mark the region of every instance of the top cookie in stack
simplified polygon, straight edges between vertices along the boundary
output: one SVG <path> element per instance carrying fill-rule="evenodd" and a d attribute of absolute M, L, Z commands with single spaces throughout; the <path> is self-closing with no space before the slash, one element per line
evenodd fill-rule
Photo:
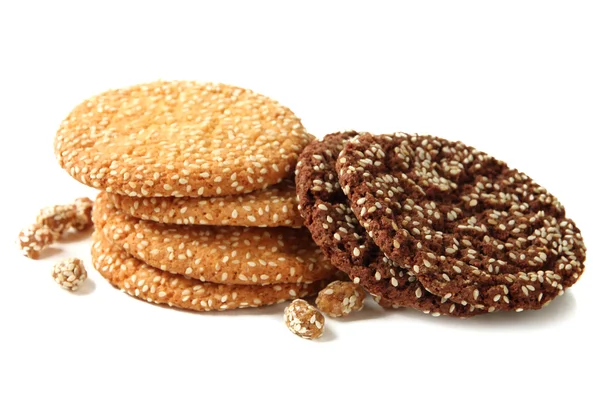
<path fill-rule="evenodd" d="M 201 197 L 222 196 L 254 192 L 280 182 L 290 174 L 302 149 L 313 139 L 304 129 L 299 119 L 289 109 L 266 97 L 241 88 L 220 84 L 204 84 L 185 81 L 181 82 L 158 82 L 105 92 L 90 99 L 77 106 L 62 124 L 55 141 L 55 151 L 60 165 L 76 179 L 85 184 L 111 193 L 142 197 Z"/>
<path fill-rule="evenodd" d="M 305 229 L 289 229 L 302 227 L 302 220 L 298 213 L 294 181 L 290 178 L 300 153 L 313 138 L 289 109 L 266 97 L 246 89 L 220 84 L 178 81 L 158 82 L 105 92 L 86 101 L 75 108 L 62 124 L 55 138 L 55 152 L 60 165 L 78 181 L 104 191 L 102 199 L 111 203 L 95 213 L 97 228 L 94 264 L 103 273 L 116 267 L 103 262 L 103 254 L 118 254 L 132 269 L 155 268 L 174 275 L 166 279 L 176 279 L 180 274 L 191 280 L 190 286 L 217 284 L 231 285 L 232 293 L 237 285 L 303 285 L 326 278 L 332 273 L 332 269 Z M 127 221 L 125 235 L 129 234 L 138 239 L 133 247 L 120 240 L 121 228 L 113 223 L 119 215 Z M 273 246 L 259 245 L 251 252 L 237 253 L 254 236 L 257 241 L 272 242 Z M 288 290 L 285 296 L 272 296 L 273 302 L 309 292 L 303 288 Z M 102 273 L 115 285 L 127 289 L 130 283 L 120 281 L 124 277 Z M 170 243 L 175 236 L 179 241 L 178 258 L 174 261 Z M 230 226 L 228 237 L 222 239 L 222 233 L 213 227 L 200 225 Z M 157 301 L 149 292 L 131 290 L 136 296 Z M 147 250 L 156 255 L 159 250 L 165 257 L 149 261 L 145 256 Z M 249 240 L 236 240 L 250 234 L 246 227 L 258 229 Z M 187 254 L 206 254 L 186 261 Z M 260 264 L 263 258 L 273 260 L 266 267 Z M 207 243 L 194 239 L 215 237 Z M 188 261 L 191 268 L 178 268 Z M 258 264 L 262 273 L 253 273 Z M 172 304 L 185 307 L 180 301 Z M 213 290 L 223 296 L 223 290 Z M 239 305 L 227 303 L 232 308 Z"/>

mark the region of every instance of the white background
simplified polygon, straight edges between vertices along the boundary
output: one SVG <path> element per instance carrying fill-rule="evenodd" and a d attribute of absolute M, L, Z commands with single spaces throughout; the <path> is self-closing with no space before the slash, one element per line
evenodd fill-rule
<path fill-rule="evenodd" d="M 285 2 L 206 5 L 166 2 L 161 6 L 102 1 L 93 5 L 14 1 L 0 4 L 0 155 L 2 183 L 0 322 L 0 399 L 49 398 L 162 398 L 355 398 L 560 398 L 598 398 L 598 285 L 598 162 L 597 137 L 600 133 L 599 13 L 593 3 L 470 2 L 363 3 Z M 468 320 L 434 318 L 409 310 L 388 312 L 370 302 L 364 311 L 344 321 L 326 320 L 327 335 L 317 342 L 304 341 L 289 333 L 282 322 L 283 306 L 256 310 L 206 314 L 181 312 L 136 301 L 109 286 L 90 265 L 88 238 L 55 246 L 44 260 L 34 261 L 21 257 L 12 245 L 19 229 L 34 219 L 38 208 L 96 193 L 71 179 L 55 162 L 52 146 L 54 133 L 70 109 L 87 97 L 107 89 L 160 79 L 218 81 L 251 88 L 280 101 L 300 116 L 309 131 L 319 136 L 343 129 L 367 130 L 376 133 L 398 131 L 426 133 L 463 141 L 493 155 L 526 172 L 560 198 L 581 229 L 588 247 L 587 270 L 578 284 L 542 311 L 491 315 Z M 50 279 L 51 264 L 69 255 L 85 258 L 90 280 L 79 295 L 63 291 Z"/>

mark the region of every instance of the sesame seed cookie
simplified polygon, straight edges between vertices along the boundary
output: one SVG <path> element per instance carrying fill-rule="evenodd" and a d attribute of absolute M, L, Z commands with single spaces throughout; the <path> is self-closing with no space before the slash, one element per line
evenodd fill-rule
<path fill-rule="evenodd" d="M 449 141 L 435 137 L 399 133 L 390 135 L 361 135 L 347 142 L 337 161 L 336 167 L 341 185 L 350 202 L 353 212 L 375 242 L 392 260 L 413 273 L 428 291 L 456 303 L 467 303 L 489 311 L 539 309 L 576 282 L 583 272 L 586 251 L 580 232 L 572 221 L 566 218 L 564 209 L 558 200 L 526 175 L 508 167 L 505 163 L 462 143 Z"/>
<path fill-rule="evenodd" d="M 245 89 L 218 83 L 201 83 L 190 81 L 160 81 L 105 92 L 86 100 L 76 107 L 62 123 L 55 137 L 55 153 L 59 163 L 69 174 L 82 183 L 108 192 L 141 197 L 171 196 L 176 197 L 207 197 L 246 193 L 266 188 L 283 180 L 294 167 L 299 153 L 313 138 L 303 127 L 299 119 L 287 108 L 264 96 Z"/>
<path fill-rule="evenodd" d="M 169 306 L 198 311 L 222 310 L 251 307 L 258 307 L 282 302 L 286 300 L 310 295 L 316 292 L 323 286 L 321 282 L 306 284 L 283 284 L 259 286 L 241 285 L 228 285 L 202 282 L 156 269 L 133 257 L 124 251 L 113 245 L 103 237 L 100 231 L 93 233 L 92 258 L 94 268 L 110 283 L 130 295 L 152 303 L 169 305 Z"/>
<path fill-rule="evenodd" d="M 106 238 L 135 257 L 154 267 L 170 272 L 205 281 L 230 284 L 252 285 L 263 284 L 313 282 L 330 277 L 335 271 L 326 258 L 305 229 L 210 226 L 194 226 L 170 225 L 136 219 L 117 210 L 108 199 L 106 193 L 101 193 L 97 198 L 93 216 L 97 229 L 102 230 Z"/>
<path fill-rule="evenodd" d="M 368 236 L 354 215 L 340 186 L 335 168 L 336 159 L 345 142 L 360 134 L 356 132 L 344 132 L 327 135 L 320 141 L 316 141 L 308 145 L 300 157 L 296 169 L 296 181 L 301 213 L 313 238 L 330 260 L 334 266 L 348 274 L 353 281 L 366 289 L 381 306 L 394 308 L 403 307 L 410 307 L 435 316 L 443 314 L 459 317 L 467 317 L 483 312 L 470 305 L 454 304 L 439 296 L 434 295 L 425 290 L 414 274 L 391 261 L 385 255 Z"/>
<path fill-rule="evenodd" d="M 298 205 L 295 186 L 293 180 L 287 179 L 280 183 L 259 191 L 246 194 L 207 198 L 179 197 L 139 198 L 120 195 L 112 193 L 109 197 L 112 202 L 119 210 L 140 219 L 172 224 L 244 226 L 274 227 L 285 226 L 298 228 L 303 226 L 301 217 L 297 209 Z"/>

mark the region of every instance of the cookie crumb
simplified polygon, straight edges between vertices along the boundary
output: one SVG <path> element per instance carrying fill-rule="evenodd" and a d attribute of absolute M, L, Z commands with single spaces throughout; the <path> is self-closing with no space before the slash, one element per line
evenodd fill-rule
<path fill-rule="evenodd" d="M 73 228 L 78 231 L 85 231 L 93 226 L 92 217 L 92 213 L 94 202 L 90 198 L 85 197 L 75 199 L 74 204 L 76 212 L 76 215 L 72 225 Z"/>
<path fill-rule="evenodd" d="M 57 205 L 42 208 L 36 218 L 37 222 L 28 226 L 19 232 L 18 243 L 21 250 L 24 255 L 32 259 L 38 259 L 42 250 L 61 238 L 64 233 L 71 229 L 78 231 L 84 231 L 93 226 L 92 213 L 94 202 L 86 197 L 76 198 L 73 204 L 65 205 Z"/>
<path fill-rule="evenodd" d="M 324 331 L 324 316 L 314 307 L 309 304 L 304 300 L 300 299 L 296 299 L 284 310 L 284 321 L 289 330 L 298 336 L 305 339 L 315 339 L 321 337 Z"/>
<path fill-rule="evenodd" d="M 68 258 L 54 265 L 52 273 L 52 276 L 55 281 L 65 289 L 73 291 L 79 290 L 80 285 L 87 279 L 87 273 L 82 261 L 77 258 Z"/>
<path fill-rule="evenodd" d="M 35 223 L 23 229 L 19 234 L 18 243 L 23 254 L 32 259 L 38 259 L 42 250 L 52 244 L 59 236 L 49 228 L 45 226 Z"/>
<path fill-rule="evenodd" d="M 77 215 L 76 206 L 73 204 L 69 205 L 58 205 L 45 207 L 40 210 L 36 220 L 38 224 L 48 228 L 59 235 L 61 235 L 67 231 L 72 225 L 76 219 Z"/>
<path fill-rule="evenodd" d="M 360 286 L 352 282 L 333 281 L 320 291 L 316 299 L 316 305 L 320 311 L 331 317 L 342 317 L 347 315 L 354 311 L 360 311 L 364 306 L 365 292 Z"/>

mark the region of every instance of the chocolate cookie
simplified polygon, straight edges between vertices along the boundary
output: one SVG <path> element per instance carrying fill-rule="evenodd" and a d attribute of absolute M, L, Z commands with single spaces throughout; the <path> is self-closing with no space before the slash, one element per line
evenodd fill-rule
<path fill-rule="evenodd" d="M 414 274 L 428 291 L 457 303 L 467 303 L 489 311 L 539 309 L 576 282 L 583 271 L 586 251 L 580 232 L 572 221 L 566 218 L 564 209 L 557 199 L 523 173 L 509 167 L 503 162 L 464 144 L 434 137 L 398 133 L 391 135 L 362 135 L 348 142 L 338 159 L 336 167 L 342 187 L 349 199 L 353 212 L 377 245 L 395 262 Z"/>
<path fill-rule="evenodd" d="M 327 135 L 323 140 L 310 143 L 301 155 L 296 170 L 296 182 L 301 214 L 315 241 L 331 261 L 334 266 L 346 273 L 375 297 L 379 304 L 385 307 L 411 307 L 436 316 L 442 314 L 465 317 L 474 315 L 480 312 L 474 306 L 455 304 L 442 297 L 436 296 L 426 291 L 411 271 L 402 268 L 386 257 L 369 237 L 354 215 L 338 182 L 335 164 L 338 155 L 346 141 L 359 135 L 357 132 L 345 132 Z"/>

